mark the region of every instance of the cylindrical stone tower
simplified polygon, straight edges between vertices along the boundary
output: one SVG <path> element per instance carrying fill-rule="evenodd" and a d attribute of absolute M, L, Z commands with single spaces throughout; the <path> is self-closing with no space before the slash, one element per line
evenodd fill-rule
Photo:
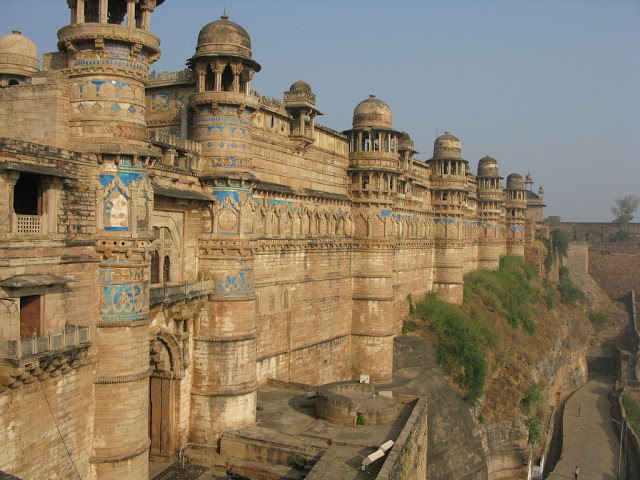
<path fill-rule="evenodd" d="M 512 173 L 507 178 L 506 182 L 504 207 L 506 213 L 505 217 L 507 230 L 506 251 L 507 255 L 515 255 L 523 257 L 525 253 L 524 232 L 524 228 L 526 221 L 526 215 L 527 201 L 524 181 L 522 176 L 517 173 Z"/>
<path fill-rule="evenodd" d="M 504 240 L 501 235 L 501 228 L 504 222 L 502 178 L 499 174 L 497 161 L 488 155 L 479 160 L 477 175 L 477 189 L 478 193 L 477 216 L 481 222 L 478 239 L 478 267 L 492 270 L 498 268 L 500 256 L 504 250 Z"/>
<path fill-rule="evenodd" d="M 433 157 L 427 161 L 431 171 L 432 201 L 436 225 L 435 230 L 435 245 L 434 288 L 442 300 L 453 303 L 461 303 L 463 298 L 463 276 L 464 246 L 465 242 L 462 221 L 468 196 L 467 174 L 468 170 L 468 162 L 461 157 L 461 141 L 450 133 L 446 132 L 435 140 Z"/>
<path fill-rule="evenodd" d="M 362 374 L 369 374 L 374 382 L 383 383 L 391 380 L 393 363 L 393 338 L 398 333 L 394 319 L 394 281 L 393 277 L 394 243 L 392 228 L 393 208 L 400 168 L 399 141 L 400 133 L 392 129 L 391 110 L 386 103 L 372 95 L 356 106 L 353 116 L 353 128 L 345 133 L 350 141 L 349 165 L 350 193 L 353 200 L 354 242 L 352 254 L 353 276 L 352 309 L 352 364 L 355 378 Z"/>
<path fill-rule="evenodd" d="M 194 370 L 192 392 L 190 441 L 213 445 L 223 430 L 255 423 L 257 384 L 257 339 L 256 335 L 253 239 L 253 212 L 256 205 L 251 191 L 257 180 L 252 173 L 251 138 L 251 119 L 258 106 L 258 98 L 251 94 L 250 81 L 261 66 L 251 57 L 251 41 L 247 31 L 224 16 L 207 25 L 200 31 L 195 55 L 188 62 L 197 79 L 196 92 L 189 98 L 193 118 L 191 128 L 194 140 L 202 144 L 204 165 L 201 178 L 214 198 L 214 206 L 204 224 L 208 226 L 201 234 L 199 258 L 200 276 L 214 279 L 214 289 L 194 339 Z"/>
<path fill-rule="evenodd" d="M 151 153 L 144 115 L 145 83 L 149 67 L 159 56 L 159 38 L 149 32 L 150 13 L 165 0 L 67 0 L 71 11 L 71 24 L 58 31 L 58 46 L 66 64 L 70 87 L 70 143 L 75 149 L 97 154 L 96 188 L 97 251 L 102 255 L 98 278 L 100 293 L 96 343 L 99 360 L 95 385 L 95 419 L 91 462 L 97 479 L 148 479 L 149 331 L 149 297 L 148 293 L 152 231 L 153 192 L 146 167 Z"/>

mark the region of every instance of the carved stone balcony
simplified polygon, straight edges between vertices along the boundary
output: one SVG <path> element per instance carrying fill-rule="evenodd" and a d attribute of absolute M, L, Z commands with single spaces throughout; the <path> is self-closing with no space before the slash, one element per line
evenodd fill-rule
<path fill-rule="evenodd" d="M 7 388 L 17 388 L 22 384 L 32 383 L 36 380 L 42 381 L 49 377 L 55 377 L 61 374 L 66 374 L 81 365 L 88 354 L 88 350 L 91 345 L 90 336 L 90 328 L 86 326 L 77 326 L 69 325 L 64 331 L 43 336 L 36 336 L 28 339 L 12 340 L 0 340 L 0 393 Z"/>

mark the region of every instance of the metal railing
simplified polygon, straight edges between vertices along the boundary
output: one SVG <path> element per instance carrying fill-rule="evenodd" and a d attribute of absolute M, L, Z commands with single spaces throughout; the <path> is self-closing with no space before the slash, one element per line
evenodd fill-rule
<path fill-rule="evenodd" d="M 213 287 L 213 280 L 204 280 L 203 281 L 193 282 L 186 281 L 183 283 L 167 283 L 151 285 L 149 295 L 150 305 L 156 305 L 165 301 L 169 302 L 175 299 L 194 297 L 201 295 L 205 295 L 212 291 Z"/>
<path fill-rule="evenodd" d="M 54 333 L 44 336 L 36 336 L 27 339 L 13 340 L 0 340 L 0 358 L 21 359 L 42 353 L 55 351 L 71 347 L 90 342 L 90 330 L 88 326 L 77 326 L 69 325 L 66 329 L 58 333 Z"/>

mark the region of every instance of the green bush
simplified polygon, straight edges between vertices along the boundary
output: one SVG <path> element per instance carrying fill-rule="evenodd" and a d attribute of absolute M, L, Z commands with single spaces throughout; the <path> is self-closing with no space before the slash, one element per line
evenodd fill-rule
<path fill-rule="evenodd" d="M 548 310 L 552 310 L 554 306 L 555 294 L 555 289 L 552 284 L 548 282 L 544 282 L 543 286 L 544 290 L 544 296 L 545 304 Z"/>
<path fill-rule="evenodd" d="M 300 471 L 304 470 L 305 467 L 308 460 L 304 457 L 300 457 L 295 460 L 291 462 L 291 464 L 296 470 Z"/>
<path fill-rule="evenodd" d="M 560 229 L 557 228 L 551 231 L 551 238 L 553 249 L 558 257 L 567 257 L 568 253 L 569 243 L 570 241 L 567 235 Z"/>
<path fill-rule="evenodd" d="M 364 415 L 362 414 L 358 414 L 357 417 L 356 422 L 356 426 L 365 426 L 366 424 L 366 419 Z"/>
<path fill-rule="evenodd" d="M 405 334 L 413 332 L 416 328 L 416 324 L 413 320 L 409 318 L 405 318 L 403 325 L 402 333 Z"/>
<path fill-rule="evenodd" d="M 474 406 L 483 394 L 485 380 L 487 373 L 487 366 L 484 353 L 484 348 L 497 342 L 497 335 L 481 316 L 471 318 L 464 315 L 457 307 L 438 300 L 436 294 L 432 292 L 416 305 L 417 315 L 426 322 L 431 331 L 438 337 L 438 344 L 436 350 L 437 361 L 442 364 L 447 374 L 451 375 L 457 384 L 467 390 L 465 401 Z"/>
<path fill-rule="evenodd" d="M 573 307 L 577 306 L 577 302 L 582 298 L 582 292 L 574 284 L 571 278 L 569 270 L 567 267 L 561 267 L 559 271 L 559 279 L 558 290 L 561 296 L 561 301 L 569 307 Z"/>
<path fill-rule="evenodd" d="M 607 323 L 607 318 L 605 314 L 601 312 L 588 312 L 588 317 L 591 322 L 594 326 L 601 326 Z"/>
<path fill-rule="evenodd" d="M 533 381 L 528 388 L 523 398 L 520 403 L 522 409 L 528 416 L 541 415 L 544 403 L 544 399 L 541 388 L 539 384 Z"/>
<path fill-rule="evenodd" d="M 542 436 L 543 432 L 543 428 L 541 419 L 537 416 L 533 416 L 528 418 L 525 422 L 525 424 L 529 430 L 528 443 L 533 446 L 542 445 L 543 441 Z"/>
<path fill-rule="evenodd" d="M 544 262 L 545 270 L 547 274 L 550 272 L 554 262 L 555 262 L 555 252 L 553 248 L 552 240 L 550 238 L 543 235 L 537 235 L 536 239 L 543 243 L 546 248 L 547 253 Z"/>
<path fill-rule="evenodd" d="M 519 257 L 511 256 L 502 256 L 498 271 L 478 270 L 465 276 L 464 292 L 466 300 L 470 300 L 472 296 L 477 295 L 487 307 L 494 312 L 506 318 L 514 328 L 518 328 L 522 325 L 525 331 L 531 334 L 535 333 L 536 327 L 534 319 L 537 313 L 537 306 L 540 300 L 540 289 L 536 270 Z"/>
<path fill-rule="evenodd" d="M 627 395 L 622 395 L 622 404 L 626 414 L 627 420 L 634 430 L 636 434 L 640 436 L 640 405 L 636 400 L 631 397 Z"/>

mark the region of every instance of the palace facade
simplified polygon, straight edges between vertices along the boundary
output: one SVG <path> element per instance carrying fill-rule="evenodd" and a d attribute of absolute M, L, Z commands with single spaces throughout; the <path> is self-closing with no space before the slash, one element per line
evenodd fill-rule
<path fill-rule="evenodd" d="M 377 384 L 391 381 L 394 337 L 401 333 L 410 294 L 416 299 L 433 290 L 449 302 L 462 302 L 464 274 L 479 268 L 496 268 L 502 254 L 523 256 L 532 243 L 544 207 L 541 196 L 532 193 L 530 176 L 509 175 L 504 185 L 494 158 L 482 157 L 474 174 L 457 138 L 449 132 L 435 139 L 432 158 L 419 162 L 410 135 L 394 130 L 389 105 L 372 95 L 354 107 L 352 129 L 340 133 L 317 123 L 316 95 L 305 81 L 294 82 L 281 100 L 259 96 L 251 85 L 261 66 L 252 56 L 250 35 L 225 15 L 202 28 L 186 71 L 148 75 L 150 65 L 160 56 L 160 39 L 150 31 L 152 13 L 165 0 L 67 0 L 71 21 L 58 32 L 58 52 L 45 54 L 41 68 L 36 46 L 17 31 L 0 38 L 0 438 L 0 470 L 25 478 L 147 479 L 149 459 L 173 459 L 186 443 L 214 445 L 225 431 L 255 423 L 257 389 L 270 378 L 317 385 L 369 375 Z"/>

